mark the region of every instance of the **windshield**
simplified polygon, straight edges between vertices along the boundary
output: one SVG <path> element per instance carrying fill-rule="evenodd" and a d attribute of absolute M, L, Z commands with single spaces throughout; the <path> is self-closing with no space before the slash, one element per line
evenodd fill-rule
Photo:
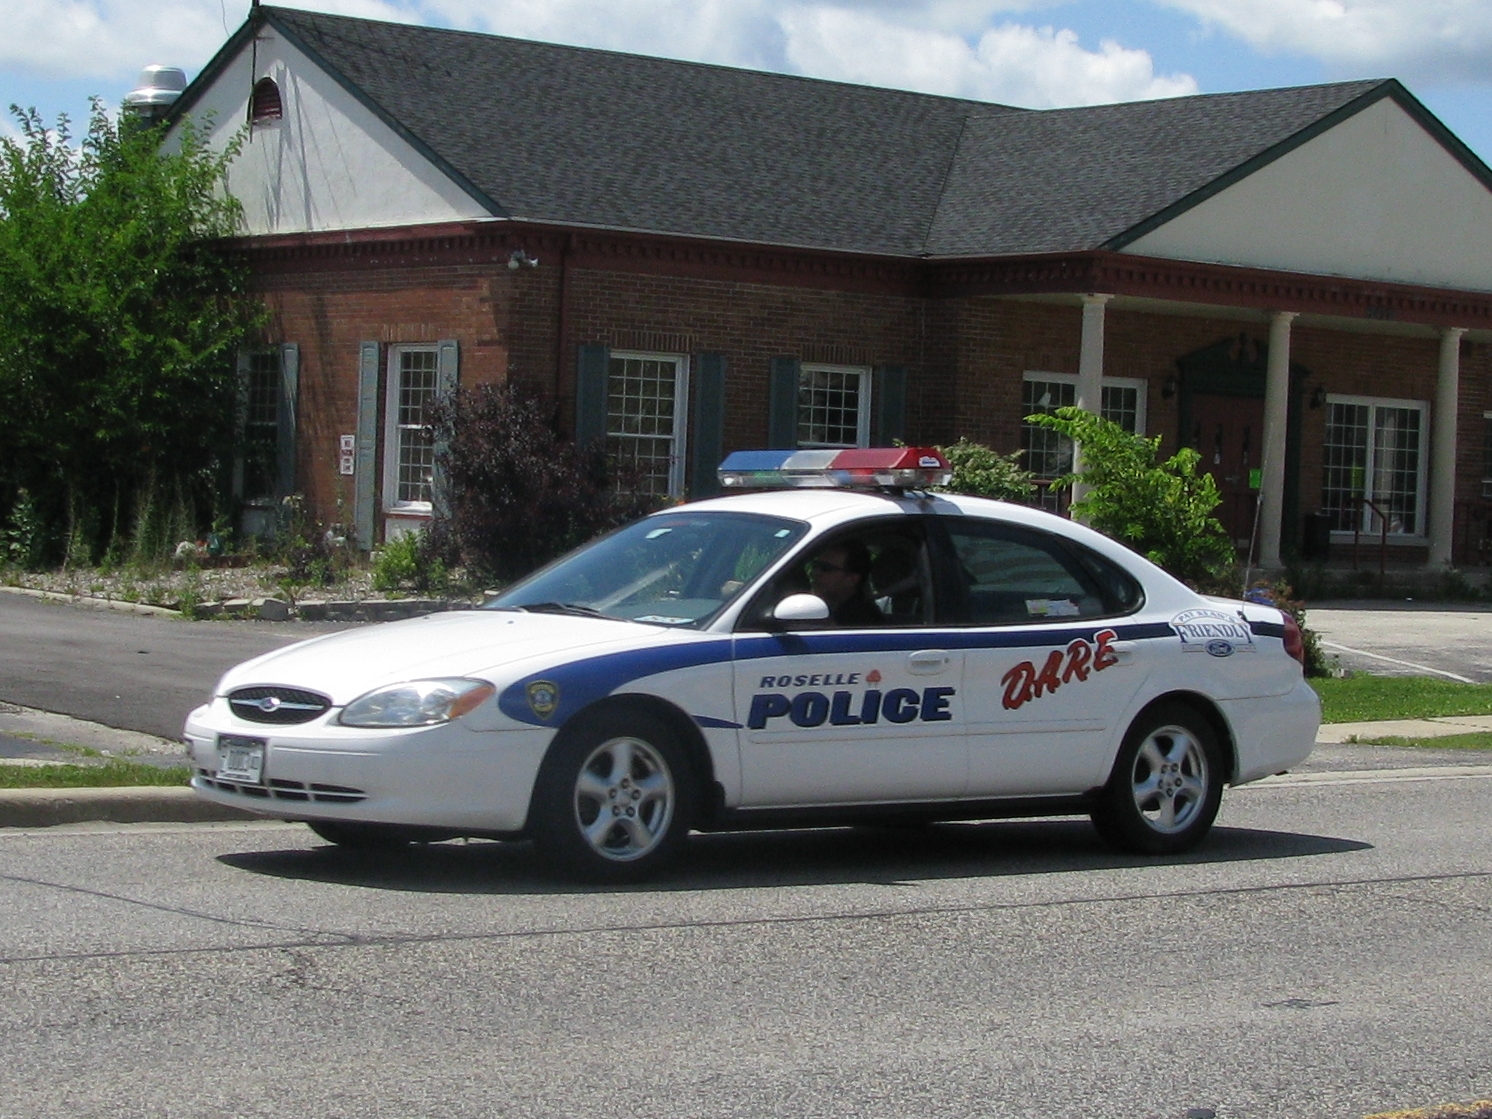
<path fill-rule="evenodd" d="M 488 605 L 489 609 L 518 608 L 594 614 L 639 622 L 675 626 L 702 627 L 808 529 L 803 522 L 752 514 L 720 512 L 658 514 L 627 526 L 572 553 L 514 585 Z"/>

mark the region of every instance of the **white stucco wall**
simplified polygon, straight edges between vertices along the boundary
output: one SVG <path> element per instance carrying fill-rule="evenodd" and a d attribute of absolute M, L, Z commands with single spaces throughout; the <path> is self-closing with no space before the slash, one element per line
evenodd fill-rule
<path fill-rule="evenodd" d="M 200 122 L 210 117 L 213 144 L 221 148 L 245 121 L 252 82 L 268 76 L 278 84 L 285 114 L 281 121 L 255 126 L 229 172 L 229 189 L 243 204 L 247 234 L 267 234 L 350 229 L 490 217 L 486 210 L 297 49 L 266 27 L 257 47 L 256 72 L 251 76 L 251 52 L 243 50 L 195 104 L 191 115 Z"/>
<path fill-rule="evenodd" d="M 1382 100 L 1125 247 L 1135 254 L 1492 292 L 1492 194 L 1392 100 Z"/>

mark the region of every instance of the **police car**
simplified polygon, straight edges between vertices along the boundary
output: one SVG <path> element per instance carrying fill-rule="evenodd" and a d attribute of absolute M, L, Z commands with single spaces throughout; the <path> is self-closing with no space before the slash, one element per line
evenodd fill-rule
<path fill-rule="evenodd" d="M 234 667 L 185 725 L 198 794 L 212 801 L 307 824 L 328 842 L 364 848 L 465 836 L 528 839 L 565 871 L 606 881 L 639 878 L 676 853 L 689 830 L 1083 814 L 1118 848 L 1161 855 L 1193 847 L 1211 828 L 1223 789 L 1293 767 L 1312 749 L 1320 704 L 1303 678 L 1301 634 L 1291 618 L 1270 606 L 1202 597 L 1111 539 L 1041 510 L 930 490 L 948 479 L 947 461 L 928 448 L 734 453 L 720 468 L 725 496 L 667 509 L 603 536 L 514 585 L 484 609 L 436 615 L 318 637 Z"/>

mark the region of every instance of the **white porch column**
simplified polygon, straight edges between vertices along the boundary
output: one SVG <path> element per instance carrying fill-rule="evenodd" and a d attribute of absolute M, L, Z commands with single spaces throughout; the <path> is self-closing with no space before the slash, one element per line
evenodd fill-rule
<path fill-rule="evenodd" d="M 1261 508 L 1259 512 L 1259 565 L 1265 569 L 1281 568 L 1281 548 L 1287 424 L 1288 418 L 1291 325 L 1296 312 L 1274 312 L 1271 318 L 1266 377 L 1261 488 Z"/>
<path fill-rule="evenodd" d="M 1452 562 L 1456 461 L 1460 342 L 1465 328 L 1446 328 L 1441 335 L 1437 387 L 1432 425 L 1429 488 L 1429 567 L 1446 568 Z"/>
<path fill-rule="evenodd" d="M 1102 378 L 1104 359 L 1104 338 L 1105 308 L 1112 294 L 1084 294 L 1082 298 L 1081 338 L 1075 403 L 1078 408 L 1100 416 L 1102 405 Z M 1073 487 L 1072 498 L 1078 501 L 1087 491 L 1087 487 L 1080 484 Z M 1080 470 L 1081 447 L 1074 447 L 1074 471 Z"/>

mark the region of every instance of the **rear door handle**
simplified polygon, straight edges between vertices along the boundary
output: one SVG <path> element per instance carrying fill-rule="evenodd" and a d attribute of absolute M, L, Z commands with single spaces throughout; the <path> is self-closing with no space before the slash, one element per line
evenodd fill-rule
<path fill-rule="evenodd" d="M 911 653 L 908 658 L 909 672 L 913 675 L 934 675 L 942 673 L 951 665 L 953 658 L 948 652 L 941 650 L 925 650 Z"/>
<path fill-rule="evenodd" d="M 1112 643 L 1109 647 L 1115 657 L 1115 665 L 1121 665 L 1132 663 L 1138 646 L 1136 642 L 1130 641 L 1118 641 Z"/>

